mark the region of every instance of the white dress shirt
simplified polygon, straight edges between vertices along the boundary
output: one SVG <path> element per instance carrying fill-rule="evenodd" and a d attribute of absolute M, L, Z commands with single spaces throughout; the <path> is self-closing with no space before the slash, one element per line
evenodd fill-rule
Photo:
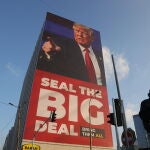
<path fill-rule="evenodd" d="M 91 46 L 88 48 L 90 52 L 89 54 L 94 67 L 95 72 L 96 76 L 97 82 L 98 85 L 102 85 L 102 81 L 101 72 L 98 64 L 97 59 L 95 55 Z M 85 47 L 84 47 L 79 44 L 80 49 L 82 53 L 84 60 L 85 63 Z"/>

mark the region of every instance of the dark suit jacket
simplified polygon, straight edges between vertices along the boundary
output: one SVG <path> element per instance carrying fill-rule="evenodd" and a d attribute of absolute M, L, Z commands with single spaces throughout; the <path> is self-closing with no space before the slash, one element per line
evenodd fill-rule
<path fill-rule="evenodd" d="M 77 79 L 85 81 L 88 81 L 88 78 L 84 60 L 82 54 L 82 53 L 78 45 L 74 40 L 65 38 L 63 36 L 63 38 L 56 36 L 52 35 L 52 37 L 55 43 L 61 47 L 61 51 L 57 52 L 53 52 L 55 51 L 49 53 L 51 57 L 51 59 L 49 60 L 47 59 L 45 54 L 43 50 L 40 51 L 37 65 L 37 69 L 38 69 L 66 76 Z M 105 85 L 106 85 L 105 78 L 103 61 L 102 58 L 101 53 L 100 51 L 96 51 L 94 50 L 95 55 L 97 58 L 98 63 L 102 74 L 102 84 Z"/>

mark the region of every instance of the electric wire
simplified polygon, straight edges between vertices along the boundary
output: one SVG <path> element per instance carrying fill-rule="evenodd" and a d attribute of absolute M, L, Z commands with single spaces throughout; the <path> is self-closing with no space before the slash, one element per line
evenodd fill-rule
<path fill-rule="evenodd" d="M 6 124 L 5 126 L 4 124 L 4 128 L 3 126 L 1 130 L 0 128 L 0 133 L 4 132 L 5 128 L 9 127 L 8 126 L 12 121 L 15 117 L 14 115 L 11 119 L 12 120 L 9 120 Z"/>

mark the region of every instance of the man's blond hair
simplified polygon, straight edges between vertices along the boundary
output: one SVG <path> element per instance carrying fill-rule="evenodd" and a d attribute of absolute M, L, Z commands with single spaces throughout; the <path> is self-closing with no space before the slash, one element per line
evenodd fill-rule
<path fill-rule="evenodd" d="M 84 25 L 76 23 L 73 24 L 73 29 L 76 30 L 77 28 L 81 28 L 86 30 L 91 34 L 89 35 L 93 37 L 94 34 L 92 29 Z"/>

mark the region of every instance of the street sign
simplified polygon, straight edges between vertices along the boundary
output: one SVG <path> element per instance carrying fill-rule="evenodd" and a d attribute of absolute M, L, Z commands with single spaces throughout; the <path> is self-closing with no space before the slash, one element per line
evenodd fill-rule
<path fill-rule="evenodd" d="M 25 144 L 22 146 L 22 150 L 32 150 L 30 149 L 36 150 L 40 150 L 40 146 L 39 145 L 28 143 L 30 144 Z"/>
<path fill-rule="evenodd" d="M 130 128 L 128 128 L 126 132 L 127 132 L 127 141 L 126 140 L 125 136 L 126 136 L 125 132 L 124 130 L 121 137 L 122 143 L 125 147 L 126 146 L 129 144 L 129 146 L 133 145 L 136 139 L 135 134 L 135 132 Z M 128 141 L 128 144 L 127 142 Z"/>

